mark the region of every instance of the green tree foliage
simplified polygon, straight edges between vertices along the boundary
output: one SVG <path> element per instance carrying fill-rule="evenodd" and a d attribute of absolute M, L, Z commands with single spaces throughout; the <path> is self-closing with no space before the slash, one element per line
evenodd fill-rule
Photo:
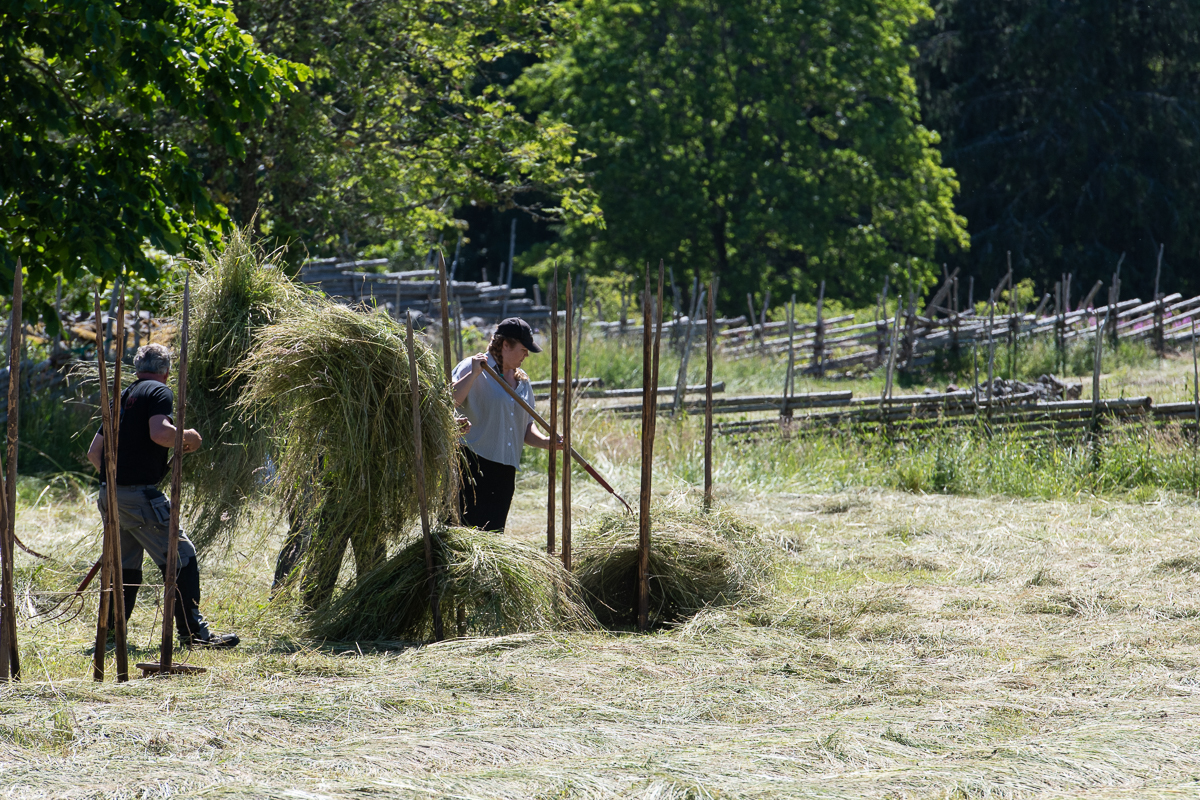
<path fill-rule="evenodd" d="M 265 126 L 244 132 L 249 143 L 243 156 L 231 157 L 224 151 L 195 148 L 217 197 L 228 203 L 237 221 L 248 225 L 257 211 L 259 229 L 278 243 L 292 243 L 291 258 L 304 253 L 350 255 L 373 246 L 394 253 L 398 242 L 409 254 L 424 247 L 432 234 L 455 225 L 453 211 L 460 204 L 524 205 L 534 213 L 586 222 L 598 221 L 597 209 L 584 185 L 571 129 L 563 123 L 538 124 L 521 117 L 499 89 L 512 79 L 517 57 L 549 47 L 550 22 L 558 12 L 549 0 L 516 0 L 498 3 L 481 0 L 311 0 L 238 0 L 237 17 L 267 52 L 310 66 L 314 76 L 304 92 L 287 97 L 273 108 Z M 537 206 L 537 198 L 553 197 L 555 202 Z"/>
<path fill-rule="evenodd" d="M 965 265 L 988 284 L 996 282 L 1006 269 L 1006 251 L 1011 250 L 1017 274 L 1033 276 L 1044 290 L 1064 272 L 1075 273 L 1073 285 L 1086 291 L 1097 278 L 1107 282 L 1122 251 L 1129 255 L 1122 270 L 1123 296 L 1151 295 L 1158 247 L 1164 243 L 1163 290 L 1197 291 L 1200 284 L 1200 149 L 1200 5 L 1192 0 L 1007 0 L 944 0 L 923 34 L 923 64 L 918 71 L 927 123 L 942 133 L 945 162 L 956 170 L 963 187 L 958 207 L 968 219 L 973 244 Z"/>
<path fill-rule="evenodd" d="M 936 135 L 921 125 L 909 64 L 916 52 L 907 42 L 910 28 L 929 11 L 923 0 L 655 0 L 641 3 L 578 0 L 572 38 L 545 63 L 527 72 L 518 85 L 534 107 L 577 128 L 582 147 L 597 154 L 590 165 L 608 226 L 601 232 L 568 227 L 564 243 L 575 257 L 602 267 L 632 268 L 663 256 L 674 263 L 677 275 L 720 275 L 725 303 L 739 303 L 744 292 L 772 288 L 776 298 L 796 288 L 811 294 L 823 278 L 831 295 L 862 300 L 875 295 L 886 271 L 926 283 L 936 274 L 932 259 L 939 244 L 953 247 L 965 242 L 965 222 L 953 212 L 954 177 L 940 162 Z"/>
<path fill-rule="evenodd" d="M 33 293 L 51 287 L 57 274 L 72 282 L 87 273 L 108 278 L 128 270 L 153 278 L 158 274 L 155 260 L 143 251 L 146 243 L 176 253 L 222 223 L 224 212 L 206 193 L 201 174 L 177 142 L 154 134 L 152 120 L 165 109 L 195 121 L 199 135 L 215 150 L 241 155 L 243 130 L 266 115 L 266 109 L 306 75 L 307 70 L 262 53 L 238 26 L 227 5 L 201 0 L 1 0 L 0 5 L 0 173 L 0 280 L 10 286 L 17 256 L 24 257 Z"/>

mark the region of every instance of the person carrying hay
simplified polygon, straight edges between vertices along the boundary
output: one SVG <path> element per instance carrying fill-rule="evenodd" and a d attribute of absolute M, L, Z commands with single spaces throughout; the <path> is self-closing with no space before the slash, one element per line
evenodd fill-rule
<path fill-rule="evenodd" d="M 530 353 L 540 353 L 541 349 L 533 340 L 532 329 L 523 319 L 506 318 L 497 326 L 487 352 L 474 355 L 460 362 L 453 371 L 453 398 L 471 423 L 463 438 L 463 477 L 459 501 L 463 525 L 488 531 L 503 532 L 515 490 L 515 478 L 525 444 L 544 449 L 550 449 L 551 440 L 535 428 L 532 419 L 503 388 L 482 371 L 484 362 L 492 367 L 531 407 L 534 403 L 534 394 L 528 375 L 519 367 Z"/>
<path fill-rule="evenodd" d="M 170 351 L 160 343 L 139 347 L 133 363 L 137 379 L 121 393 L 116 475 L 126 619 L 131 616 L 142 579 L 143 551 L 147 552 L 162 572 L 166 568 L 169 535 L 170 501 L 157 486 L 168 473 L 169 451 L 176 441 L 176 428 L 172 422 L 174 396 L 167 384 L 171 361 Z M 200 585 L 196 548 L 181 530 L 178 545 L 177 597 L 174 605 L 177 634 L 183 647 L 231 648 L 239 644 L 239 636 L 232 634 L 212 633 L 199 611 Z M 104 476 L 104 436 L 97 432 L 89 448 L 87 459 Z M 202 444 L 201 435 L 194 429 L 183 430 L 183 453 L 197 452 Z M 107 512 L 107 492 L 99 492 L 98 505 L 102 515 Z"/>

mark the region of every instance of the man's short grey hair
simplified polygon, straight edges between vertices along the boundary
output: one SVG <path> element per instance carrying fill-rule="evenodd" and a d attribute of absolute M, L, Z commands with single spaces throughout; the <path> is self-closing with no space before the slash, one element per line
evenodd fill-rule
<path fill-rule="evenodd" d="M 155 374 L 164 374 L 169 372 L 172 358 L 170 350 L 163 345 L 155 343 L 142 346 L 138 349 L 133 361 L 134 371 Z"/>

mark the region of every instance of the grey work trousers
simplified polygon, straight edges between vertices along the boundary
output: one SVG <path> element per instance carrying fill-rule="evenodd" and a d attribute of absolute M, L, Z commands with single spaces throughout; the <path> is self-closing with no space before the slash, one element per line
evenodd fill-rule
<path fill-rule="evenodd" d="M 117 485 L 117 498 L 126 618 L 132 614 L 142 576 L 143 553 L 148 553 L 161 572 L 165 572 L 169 540 L 170 500 L 154 485 L 123 486 Z M 199 575 L 195 547 L 181 530 L 177 554 L 177 588 L 173 611 L 180 641 L 185 643 L 191 638 L 208 638 L 208 627 L 199 611 L 200 594 Z M 98 499 L 98 506 L 103 516 L 107 508 L 107 493 L 103 484 Z"/>
<path fill-rule="evenodd" d="M 169 535 L 170 500 L 154 485 L 121 486 L 117 485 L 117 502 L 120 522 L 122 569 L 141 570 L 144 552 L 148 554 L 161 571 L 166 566 Z M 196 548 L 181 529 L 178 547 L 178 568 L 182 569 L 196 557 Z M 107 496 L 103 483 L 98 500 L 98 507 L 102 514 L 107 514 Z"/>

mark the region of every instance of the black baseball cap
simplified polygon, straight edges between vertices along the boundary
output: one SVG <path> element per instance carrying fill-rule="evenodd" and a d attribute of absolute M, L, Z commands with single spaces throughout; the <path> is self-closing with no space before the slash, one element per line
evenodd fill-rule
<path fill-rule="evenodd" d="M 543 350 L 534 342 L 532 329 L 529 324 L 522 319 L 515 317 L 511 317 L 500 322 L 495 330 L 498 335 L 517 340 L 532 353 L 539 353 Z"/>

